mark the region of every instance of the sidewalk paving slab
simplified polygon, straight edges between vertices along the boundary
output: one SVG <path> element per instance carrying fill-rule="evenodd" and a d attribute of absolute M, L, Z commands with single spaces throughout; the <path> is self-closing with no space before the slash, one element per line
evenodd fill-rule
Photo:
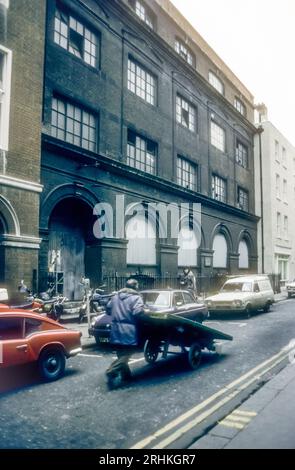
<path fill-rule="evenodd" d="M 274 448 L 281 449 L 295 449 L 295 402 L 294 398 L 295 394 L 295 366 L 290 364 L 275 376 L 255 393 L 239 407 L 231 413 L 225 419 L 225 425 L 221 422 L 210 430 L 208 434 L 195 442 L 190 448 L 193 449 L 270 449 Z M 248 415 L 249 419 L 242 419 Z M 243 428 L 239 430 L 235 425 Z"/>

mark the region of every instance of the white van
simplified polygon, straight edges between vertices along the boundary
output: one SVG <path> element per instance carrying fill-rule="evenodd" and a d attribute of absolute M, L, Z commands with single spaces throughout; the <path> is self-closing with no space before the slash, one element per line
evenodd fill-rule
<path fill-rule="evenodd" d="M 268 276 L 262 275 L 248 275 L 234 278 L 227 280 L 218 294 L 207 298 L 204 300 L 210 313 L 245 313 L 249 317 L 253 311 L 261 309 L 265 312 L 269 311 L 271 306 L 274 301 L 274 293 Z"/>

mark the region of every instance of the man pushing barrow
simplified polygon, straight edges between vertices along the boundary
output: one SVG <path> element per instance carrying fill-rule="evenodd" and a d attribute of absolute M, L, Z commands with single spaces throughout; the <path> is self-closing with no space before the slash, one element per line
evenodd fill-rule
<path fill-rule="evenodd" d="M 149 363 L 154 363 L 157 359 L 160 352 L 165 359 L 169 351 L 169 345 L 179 346 L 183 352 L 188 352 L 188 363 L 194 370 L 199 366 L 201 358 L 201 350 L 205 348 L 209 350 L 218 352 L 219 345 L 215 340 L 233 340 L 232 336 L 226 334 L 175 314 L 162 312 L 151 312 L 145 309 L 141 296 L 138 292 L 138 284 L 136 280 L 131 279 L 126 282 L 126 287 L 120 291 L 112 298 L 107 306 L 107 310 L 112 318 L 111 335 L 110 340 L 117 354 L 117 358 L 109 367 L 106 372 L 109 388 L 115 388 L 130 378 L 131 374 L 128 364 L 130 357 L 136 352 L 143 349 L 145 360 Z"/>

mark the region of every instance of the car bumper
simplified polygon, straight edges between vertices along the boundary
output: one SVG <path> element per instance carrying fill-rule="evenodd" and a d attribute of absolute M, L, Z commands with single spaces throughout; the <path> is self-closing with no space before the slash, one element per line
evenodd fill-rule
<path fill-rule="evenodd" d="M 109 342 L 110 340 L 110 330 L 108 329 L 96 329 L 91 327 L 91 328 L 88 329 L 88 332 L 90 336 L 93 336 L 97 338 L 102 342 Z"/>
<path fill-rule="evenodd" d="M 216 307 L 212 308 L 208 308 L 209 312 L 209 314 L 232 314 L 245 313 L 246 309 L 245 307 L 237 308 L 233 308 Z"/>
<path fill-rule="evenodd" d="M 68 357 L 72 357 L 82 352 L 82 347 L 78 347 L 78 348 L 73 349 L 68 352 Z"/>

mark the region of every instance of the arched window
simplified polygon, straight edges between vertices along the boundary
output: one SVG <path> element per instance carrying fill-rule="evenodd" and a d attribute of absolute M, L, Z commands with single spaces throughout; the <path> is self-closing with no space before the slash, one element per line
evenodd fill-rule
<path fill-rule="evenodd" d="M 126 236 L 128 240 L 127 251 L 127 264 L 146 265 L 156 265 L 156 231 L 153 223 L 146 219 L 143 214 L 138 214 L 129 220 L 126 227 Z"/>
<path fill-rule="evenodd" d="M 178 266 L 185 267 L 197 267 L 197 253 L 198 245 L 197 238 L 195 232 L 187 227 L 180 229 L 178 237 L 178 241 L 177 243 L 179 247 L 178 254 Z"/>
<path fill-rule="evenodd" d="M 213 244 L 213 248 L 214 252 L 213 257 L 213 267 L 216 268 L 226 268 L 227 266 L 227 258 L 228 248 L 226 239 L 224 235 L 222 234 L 218 234 L 214 236 Z"/>
<path fill-rule="evenodd" d="M 248 246 L 245 240 L 241 240 L 239 244 L 238 253 L 239 251 L 239 269 L 245 269 L 249 268 L 249 257 Z"/>

